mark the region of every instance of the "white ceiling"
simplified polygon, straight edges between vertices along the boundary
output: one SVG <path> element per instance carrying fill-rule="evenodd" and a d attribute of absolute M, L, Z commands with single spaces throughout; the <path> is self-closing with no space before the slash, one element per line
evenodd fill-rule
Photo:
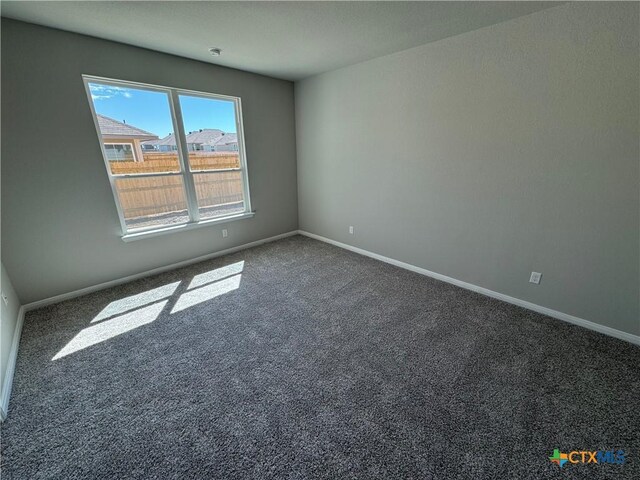
<path fill-rule="evenodd" d="M 330 2 L 194 2 L 177 1 L 165 2 L 95 1 L 47 2 L 1 1 L 2 16 L 120 42 L 203 61 L 286 79 L 296 80 L 497 23 L 557 5 L 552 2 Z M 207 51 L 212 45 L 223 49 L 222 56 L 214 58 Z"/>

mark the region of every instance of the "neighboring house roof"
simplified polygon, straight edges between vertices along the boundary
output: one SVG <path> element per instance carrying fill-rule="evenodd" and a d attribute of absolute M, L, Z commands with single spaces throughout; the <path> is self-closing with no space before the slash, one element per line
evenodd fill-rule
<path fill-rule="evenodd" d="M 226 134 L 222 130 L 216 129 L 202 129 L 202 130 L 191 132 L 186 136 L 187 143 L 194 144 L 205 144 L 212 145 L 216 140 Z"/>
<path fill-rule="evenodd" d="M 222 136 L 215 141 L 214 146 L 220 146 L 224 145 L 237 144 L 238 142 L 237 134 L 233 133 L 227 133 Z"/>
<path fill-rule="evenodd" d="M 99 114 L 97 115 L 100 131 L 103 137 L 115 137 L 138 138 L 147 140 L 158 139 L 157 135 L 154 134 L 141 129 Z"/>
<path fill-rule="evenodd" d="M 174 137 L 172 133 L 161 139 L 152 140 L 143 142 L 144 145 L 153 145 L 157 146 L 162 145 L 176 145 L 176 142 Z"/>
<path fill-rule="evenodd" d="M 218 129 L 202 129 L 202 130 L 191 132 L 185 136 L 188 144 L 224 145 L 233 143 L 237 143 L 237 134 L 233 133 L 226 133 Z M 144 144 L 159 146 L 164 145 L 168 145 L 172 146 L 176 145 L 175 135 L 170 134 L 161 139 L 148 141 L 144 142 Z"/>

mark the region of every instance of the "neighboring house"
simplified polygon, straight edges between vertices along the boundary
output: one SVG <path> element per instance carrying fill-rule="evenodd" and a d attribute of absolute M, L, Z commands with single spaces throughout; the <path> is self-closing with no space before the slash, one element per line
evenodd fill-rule
<path fill-rule="evenodd" d="M 177 151 L 177 147 L 174 135 L 170 134 L 163 138 L 144 142 L 143 141 L 142 148 L 145 150 L 156 150 L 162 152 L 166 152 Z"/>
<path fill-rule="evenodd" d="M 106 156 L 108 161 L 143 161 L 143 153 L 142 142 L 157 140 L 158 136 L 154 134 L 103 115 L 97 114 L 98 122 L 103 141 Z"/>
<path fill-rule="evenodd" d="M 219 151 L 238 151 L 237 133 L 226 133 L 218 129 L 201 129 L 201 130 L 190 132 L 186 135 L 187 147 L 190 152 L 204 151 L 208 152 Z M 163 152 L 177 151 L 176 140 L 174 134 L 169 134 L 165 138 L 143 142 L 142 149 L 154 149 Z"/>
<path fill-rule="evenodd" d="M 220 152 L 236 152 L 239 150 L 238 145 L 238 141 L 237 134 L 233 133 L 226 133 L 215 142 L 213 146 L 213 151 Z"/>
<path fill-rule="evenodd" d="M 201 130 L 190 132 L 186 137 L 188 149 L 190 151 L 213 151 L 213 144 L 226 133 L 218 129 L 201 129 Z"/>

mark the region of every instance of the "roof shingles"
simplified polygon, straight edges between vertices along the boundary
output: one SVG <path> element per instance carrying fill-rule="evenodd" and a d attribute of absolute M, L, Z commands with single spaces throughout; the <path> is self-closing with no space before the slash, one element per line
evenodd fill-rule
<path fill-rule="evenodd" d="M 186 135 L 187 144 L 201 144 L 214 146 L 215 145 L 229 145 L 227 144 L 237 143 L 237 134 L 233 133 L 226 133 L 218 129 L 202 129 L 202 130 L 191 132 Z M 172 133 L 163 138 L 156 140 L 144 142 L 145 144 L 158 146 L 163 145 L 176 145 L 175 137 Z"/>
<path fill-rule="evenodd" d="M 97 113 L 98 122 L 101 134 L 108 137 L 137 137 L 145 140 L 158 139 L 157 135 L 119 121 L 113 119 Z"/>

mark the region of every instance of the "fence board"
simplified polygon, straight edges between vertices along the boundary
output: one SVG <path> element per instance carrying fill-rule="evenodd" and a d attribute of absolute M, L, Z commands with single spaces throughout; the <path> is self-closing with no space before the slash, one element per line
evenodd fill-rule
<path fill-rule="evenodd" d="M 172 172 L 179 171 L 179 162 L 177 152 L 145 152 L 143 154 L 144 162 L 126 161 L 110 161 L 110 167 L 113 174 L 151 173 L 154 172 Z M 210 170 L 240 167 L 239 157 L 238 153 L 230 152 L 189 152 L 189 163 L 192 170 Z"/>
<path fill-rule="evenodd" d="M 142 217 L 180 211 L 187 209 L 186 198 L 182 178 L 178 176 L 134 177 L 116 179 L 118 194 L 124 215 L 126 220 Z M 194 174 L 196 193 L 200 207 L 205 207 L 243 201 L 243 193 L 241 177 L 240 172 L 218 172 Z"/>

